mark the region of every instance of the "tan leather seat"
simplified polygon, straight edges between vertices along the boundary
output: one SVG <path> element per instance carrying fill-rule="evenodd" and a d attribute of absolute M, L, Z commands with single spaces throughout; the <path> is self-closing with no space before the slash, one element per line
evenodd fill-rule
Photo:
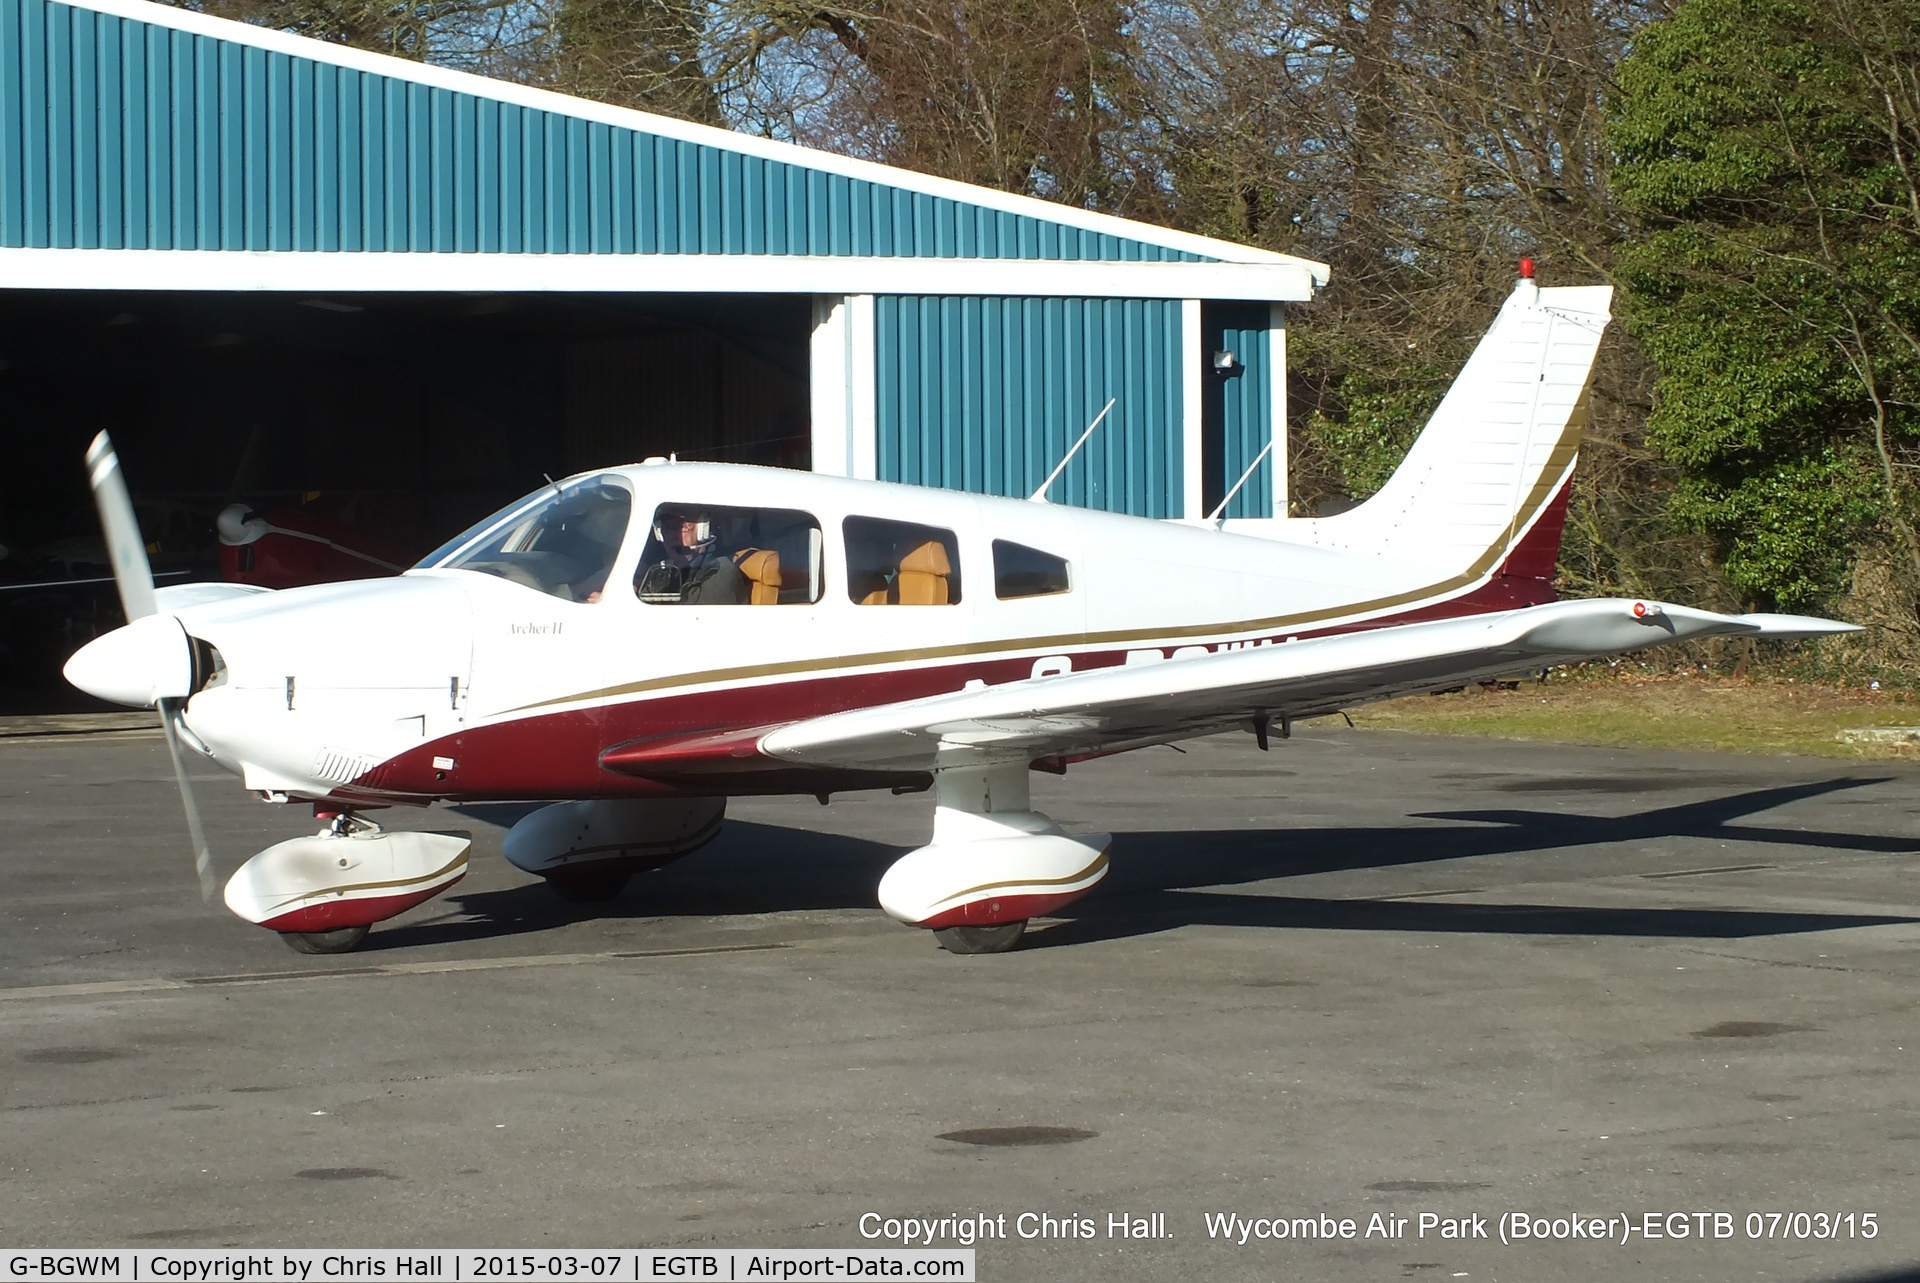
<path fill-rule="evenodd" d="M 890 601 L 900 604 L 919 605 L 949 605 L 949 590 L 948 577 L 952 571 L 945 547 L 939 541 L 927 541 L 903 557 L 889 595 Z"/>
<path fill-rule="evenodd" d="M 944 546 L 939 541 L 929 541 L 913 549 L 900 560 L 895 576 L 886 586 L 869 591 L 859 598 L 859 604 L 867 606 L 893 604 L 926 605 L 942 605 L 951 603 L 949 580 L 951 565 Z"/>
<path fill-rule="evenodd" d="M 748 581 L 750 588 L 749 605 L 777 604 L 783 583 L 778 551 L 748 548 L 735 555 L 736 565 Z"/>

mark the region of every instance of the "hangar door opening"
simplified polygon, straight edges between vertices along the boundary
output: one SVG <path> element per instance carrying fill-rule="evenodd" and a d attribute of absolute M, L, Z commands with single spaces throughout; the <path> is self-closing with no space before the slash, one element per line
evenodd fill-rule
<path fill-rule="evenodd" d="M 120 621 L 112 586 L 78 582 L 109 575 L 82 464 L 87 441 L 103 427 L 113 433 L 161 582 L 247 577 L 215 535 L 220 510 L 241 503 L 276 525 L 308 525 L 354 551 L 346 570 L 380 574 L 408 564 L 474 521 L 553 476 L 660 456 L 809 468 L 811 298 L 781 295 L 341 294 L 0 291 L 0 402 L 9 426 L 0 511 L 0 712 L 83 705 L 58 676 L 59 663 L 83 641 Z M 337 556 L 315 578 L 349 577 Z"/>

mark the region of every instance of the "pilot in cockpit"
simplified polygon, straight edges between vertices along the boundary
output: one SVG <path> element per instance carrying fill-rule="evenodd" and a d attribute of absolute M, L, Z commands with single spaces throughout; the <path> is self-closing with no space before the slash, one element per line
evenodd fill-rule
<path fill-rule="evenodd" d="M 750 599 L 750 584 L 716 536 L 710 513 L 697 509 L 662 509 L 657 512 L 654 527 L 635 579 L 635 591 L 642 601 L 655 604 L 746 604 Z"/>

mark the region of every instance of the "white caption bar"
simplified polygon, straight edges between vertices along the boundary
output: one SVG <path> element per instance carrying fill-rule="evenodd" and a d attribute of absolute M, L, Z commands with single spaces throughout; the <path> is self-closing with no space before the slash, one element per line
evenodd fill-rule
<path fill-rule="evenodd" d="M 96 1283 L 429 1283 L 640 1283 L 647 1280 L 789 1282 L 799 1280 L 920 1279 L 975 1283 L 974 1250 L 836 1248 L 832 1249 L 566 1250 L 381 1249 L 377 1250 L 0 1250 L 0 1283 L 15 1280 L 85 1280 Z"/>

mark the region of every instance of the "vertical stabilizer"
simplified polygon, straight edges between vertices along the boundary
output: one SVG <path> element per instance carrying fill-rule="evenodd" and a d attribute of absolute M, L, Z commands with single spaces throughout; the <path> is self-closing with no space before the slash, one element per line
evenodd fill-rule
<path fill-rule="evenodd" d="M 1494 573 L 1513 555 L 1531 578 L 1547 544 L 1547 577 L 1565 513 L 1565 496 L 1587 419 L 1589 391 L 1598 344 L 1610 316 L 1611 287 L 1542 288 L 1522 278 L 1401 465 L 1381 491 L 1353 509 L 1333 517 L 1273 523 L 1274 536 L 1329 548 L 1415 558 L 1472 578 Z"/>

